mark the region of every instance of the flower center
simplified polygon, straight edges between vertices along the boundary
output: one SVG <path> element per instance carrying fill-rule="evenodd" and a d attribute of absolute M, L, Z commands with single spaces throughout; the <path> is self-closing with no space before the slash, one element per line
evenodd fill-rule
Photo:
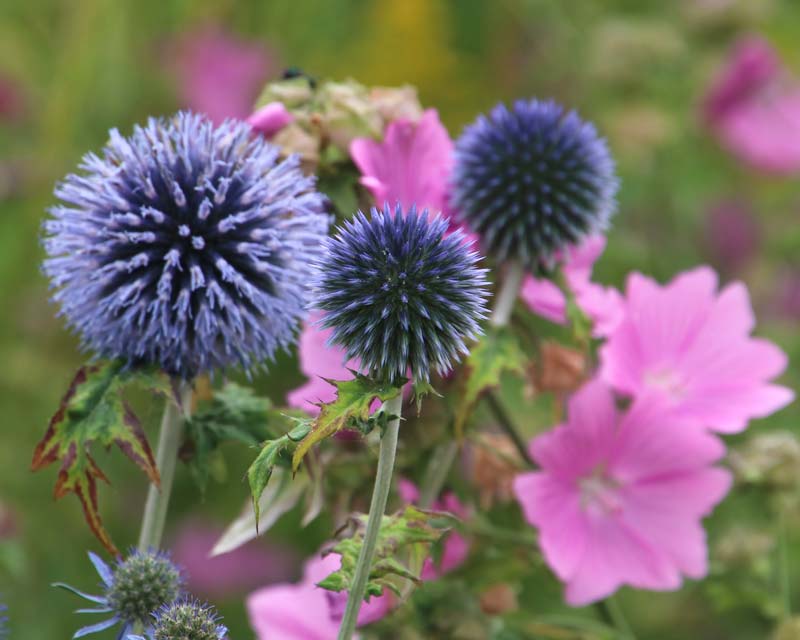
<path fill-rule="evenodd" d="M 680 400 L 685 395 L 686 389 L 685 383 L 681 376 L 674 371 L 668 368 L 663 368 L 645 373 L 645 381 L 648 386 L 653 387 L 665 392 L 668 397 L 675 401 Z"/>
<path fill-rule="evenodd" d="M 596 467 L 589 476 L 579 479 L 578 484 L 580 491 L 581 508 L 585 511 L 599 515 L 610 515 L 621 511 L 621 502 L 619 494 L 620 483 L 608 474 L 602 464 Z"/>

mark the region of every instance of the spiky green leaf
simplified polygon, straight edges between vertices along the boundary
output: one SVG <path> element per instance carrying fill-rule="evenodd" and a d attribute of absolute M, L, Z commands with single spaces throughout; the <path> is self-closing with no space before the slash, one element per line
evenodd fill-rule
<path fill-rule="evenodd" d="M 73 379 L 56 413 L 51 419 L 46 433 L 35 449 L 31 466 L 34 472 L 57 462 L 61 462 L 54 492 L 56 500 L 72 492 L 80 499 L 86 520 L 91 530 L 110 553 L 117 555 L 117 549 L 104 527 L 98 509 L 97 480 L 109 481 L 89 452 L 93 444 L 108 447 L 115 445 L 141 469 L 157 485 L 161 479 L 151 450 L 139 420 L 122 397 L 121 390 L 127 384 L 138 384 L 161 391 L 168 388 L 163 378 L 151 371 L 126 370 L 120 361 L 82 366 Z"/>
<path fill-rule="evenodd" d="M 431 547 L 448 529 L 440 526 L 453 518 L 450 514 L 425 510 L 409 505 L 396 514 L 386 515 L 382 519 L 374 557 L 369 576 L 365 597 L 378 596 L 387 588 L 400 596 L 403 584 L 420 582 L 419 573 L 422 566 L 422 560 L 429 555 Z M 348 591 L 351 587 L 359 554 L 362 547 L 367 515 L 356 518 L 356 531 L 352 536 L 339 541 L 332 551 L 341 555 L 341 567 L 321 581 L 318 586 L 333 591 Z"/>
<path fill-rule="evenodd" d="M 329 403 L 319 405 L 321 410 L 312 423 L 310 432 L 298 445 L 291 460 L 294 472 L 298 469 L 304 457 L 315 444 L 346 428 L 358 428 L 365 432 L 371 430 L 370 419 L 370 409 L 374 400 L 387 401 L 400 395 L 405 380 L 401 380 L 397 385 L 375 379 L 351 370 L 354 376 L 352 380 L 343 381 L 325 380 L 336 387 L 337 395 L 335 400 Z"/>
<path fill-rule="evenodd" d="M 483 392 L 500 384 L 501 376 L 505 373 L 524 375 L 529 363 L 529 359 L 513 332 L 507 327 L 490 329 L 472 350 L 466 361 L 467 377 L 463 394 L 456 412 L 455 421 L 456 434 L 461 437 L 467 419 L 475 403 Z"/>

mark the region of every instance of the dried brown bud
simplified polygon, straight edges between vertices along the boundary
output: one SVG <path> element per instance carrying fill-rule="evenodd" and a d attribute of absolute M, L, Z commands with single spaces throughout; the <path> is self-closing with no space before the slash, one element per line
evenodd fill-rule
<path fill-rule="evenodd" d="M 579 388 L 585 379 L 586 375 L 586 358 L 581 351 L 550 341 L 544 341 L 540 348 L 540 360 L 538 369 L 535 375 L 535 386 L 540 391 L 548 391 L 558 393 L 569 393 Z"/>
<path fill-rule="evenodd" d="M 419 101 L 416 88 L 409 85 L 399 87 L 375 87 L 370 90 L 369 98 L 385 125 L 398 119 L 417 121 L 421 118 L 423 110 Z"/>
<path fill-rule="evenodd" d="M 511 440 L 507 436 L 500 434 L 482 434 L 479 441 L 471 448 L 472 457 L 471 464 L 472 479 L 479 491 L 479 500 L 482 508 L 487 509 L 496 501 L 507 502 L 513 498 L 513 480 L 523 466 L 518 452 Z"/>
<path fill-rule="evenodd" d="M 518 602 L 516 593 L 512 587 L 505 583 L 499 583 L 490 587 L 480 595 L 480 606 L 482 611 L 488 615 L 500 615 L 518 610 Z"/>

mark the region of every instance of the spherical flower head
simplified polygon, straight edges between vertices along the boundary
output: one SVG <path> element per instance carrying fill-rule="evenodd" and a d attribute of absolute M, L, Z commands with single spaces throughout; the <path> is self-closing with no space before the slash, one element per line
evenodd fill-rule
<path fill-rule="evenodd" d="M 154 615 L 155 619 L 152 635 L 153 640 L 176 640 L 180 639 L 203 640 L 223 640 L 227 635 L 227 628 L 220 624 L 220 618 L 214 608 L 210 605 L 202 603 L 196 600 L 183 599 L 164 606 Z"/>
<path fill-rule="evenodd" d="M 90 551 L 89 556 L 102 581 L 103 593 L 99 595 L 87 594 L 61 582 L 54 585 L 66 589 L 95 604 L 96 608 L 80 609 L 77 613 L 110 614 L 108 619 L 80 628 L 73 637 L 81 637 L 119 625 L 121 629 L 118 638 L 125 638 L 135 625 L 140 624 L 150 631 L 152 625 L 152 613 L 164 605 L 174 601 L 183 594 L 184 579 L 180 571 L 171 561 L 167 554 L 153 550 L 143 551 L 133 550 L 126 559 L 120 559 L 112 567 Z"/>
<path fill-rule="evenodd" d="M 532 99 L 516 101 L 511 109 L 501 104 L 466 128 L 456 144 L 451 203 L 463 221 L 479 235 L 485 251 L 500 261 L 517 260 L 528 266 L 551 261 L 556 252 L 606 228 L 616 206 L 615 197 L 618 186 L 614 165 L 606 141 L 599 136 L 593 124 L 584 121 L 573 111 L 567 111 L 556 102 Z"/>
<path fill-rule="evenodd" d="M 366 370 L 395 382 L 411 371 L 415 381 L 428 381 L 432 369 L 444 375 L 461 355 L 468 353 L 465 340 L 474 339 L 480 332 L 479 321 L 486 316 L 486 271 L 476 266 L 481 256 L 471 250 L 460 230 L 446 236 L 448 221 L 440 215 L 430 218 L 426 210 L 420 213 L 412 206 L 405 214 L 399 204 L 393 212 L 387 204 L 383 210 L 373 209 L 370 220 L 361 211 L 340 229 L 338 235 L 327 240 L 325 256 L 319 261 L 312 305 L 325 312 L 321 326 L 333 328 L 330 343 L 343 347 L 347 359 L 358 359 Z"/>
<path fill-rule="evenodd" d="M 166 554 L 152 551 L 144 552 L 135 551 L 126 559 L 119 562 L 113 569 L 113 581 L 107 592 L 108 605 L 122 620 L 140 622 L 149 621 L 149 615 L 160 607 L 177 599 L 182 593 L 183 579 L 180 572 Z"/>
<path fill-rule="evenodd" d="M 54 191 L 62 203 L 51 209 L 52 218 L 45 223 L 46 272 L 67 323 L 80 334 L 84 346 L 107 358 L 121 358 L 131 364 L 156 364 L 172 375 L 188 379 L 200 372 L 240 364 L 247 369 L 272 357 L 278 347 L 289 346 L 304 312 L 311 261 L 318 257 L 329 222 L 323 196 L 314 191 L 314 179 L 301 174 L 298 158 L 279 159 L 280 149 L 253 134 L 248 124 L 228 121 L 217 127 L 204 117 L 185 112 L 168 119 L 151 119 L 126 139 L 114 129 L 101 155 L 86 154 L 81 165 L 82 175 L 70 174 Z"/>

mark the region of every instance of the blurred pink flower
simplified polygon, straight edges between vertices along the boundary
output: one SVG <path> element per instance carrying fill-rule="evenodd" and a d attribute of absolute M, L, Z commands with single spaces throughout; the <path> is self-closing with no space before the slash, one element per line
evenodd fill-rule
<path fill-rule="evenodd" d="M 0 73 L 0 124 L 8 123 L 12 124 L 20 120 L 26 114 L 26 101 L 25 101 L 22 88 L 17 80 L 6 74 Z"/>
<path fill-rule="evenodd" d="M 751 208 L 738 200 L 722 200 L 710 208 L 706 217 L 705 244 L 714 262 L 726 273 L 736 273 L 746 266 L 756 254 L 760 243 L 760 228 Z"/>
<path fill-rule="evenodd" d="M 793 321 L 800 320 L 800 271 L 796 270 L 784 272 L 778 279 L 777 290 L 773 296 L 772 307 L 779 317 Z"/>
<path fill-rule="evenodd" d="M 377 206 L 382 206 L 386 200 L 393 206 L 399 201 L 406 208 L 415 203 L 418 209 L 428 208 L 433 212 L 439 212 L 445 209 L 448 178 L 453 164 L 453 144 L 435 109 L 427 109 L 418 122 L 402 119 L 395 120 L 387 126 L 383 142 L 378 142 L 370 138 L 358 138 L 352 141 L 350 148 L 351 157 L 363 175 L 360 181 L 373 194 Z"/>
<path fill-rule="evenodd" d="M 786 355 L 775 345 L 767 340 L 749 337 L 755 323 L 746 287 L 738 282 L 729 285 L 717 294 L 717 274 L 709 267 L 701 267 L 681 274 L 664 287 L 637 272 L 628 277 L 625 307 L 625 317 L 600 350 L 601 377 L 620 392 L 633 396 L 653 391 L 666 398 L 678 413 L 719 432 L 730 433 L 742 431 L 751 418 L 766 416 L 790 403 L 794 397 L 792 390 L 768 383 L 788 366 Z"/>
<path fill-rule="evenodd" d="M 704 109 L 706 121 L 726 148 L 743 161 L 763 171 L 781 174 L 800 173 L 800 82 L 790 77 L 771 45 L 766 40 L 756 37 L 748 37 L 736 45 L 730 58 L 712 85 L 705 100 Z"/>
<path fill-rule="evenodd" d="M 434 580 L 454 570 L 463 564 L 469 554 L 469 542 L 457 532 L 453 531 L 445 538 L 442 556 L 438 565 L 434 564 L 433 559 L 429 557 L 425 561 L 420 575 L 421 579 L 427 581 Z M 467 510 L 454 493 L 446 492 L 430 508 L 434 510 L 446 511 L 462 519 L 468 516 Z M 402 478 L 398 482 L 398 491 L 402 500 L 408 504 L 416 504 L 419 499 L 419 491 L 416 485 L 409 480 Z"/>
<path fill-rule="evenodd" d="M 265 79 L 275 71 L 274 56 L 261 44 L 244 41 L 223 31 L 217 27 L 206 27 L 185 33 L 179 38 L 174 52 L 175 64 L 182 106 L 205 114 L 216 123 L 228 118 L 244 119 L 251 113 L 253 104 Z"/>
<path fill-rule="evenodd" d="M 312 313 L 306 321 L 300 334 L 298 342 L 298 349 L 301 372 L 308 377 L 308 381 L 286 395 L 289 406 L 305 410 L 312 415 L 319 414 L 319 408 L 315 403 L 332 402 L 335 398 L 335 388 L 323 379 L 344 380 L 353 378 L 348 369 L 358 370 L 360 365 L 356 360 L 346 361 L 342 348 L 325 346 L 333 329 L 320 329 L 315 324 L 320 318 L 320 313 Z"/>
<path fill-rule="evenodd" d="M 171 547 L 175 562 L 187 571 L 187 588 L 193 593 L 213 600 L 249 590 L 259 585 L 285 581 L 293 575 L 298 564 L 292 552 L 287 548 L 265 543 L 261 540 L 255 541 L 226 554 L 215 557 L 208 556 L 220 536 L 222 530 L 207 522 L 192 519 L 185 522 L 179 529 Z"/>
<path fill-rule="evenodd" d="M 246 120 L 254 130 L 266 138 L 270 138 L 288 124 L 293 121 L 294 117 L 292 115 L 281 102 L 270 102 L 251 114 Z"/>
<path fill-rule="evenodd" d="M 251 594 L 246 603 L 251 626 L 256 633 L 258 640 L 335 640 L 348 595 L 329 592 L 315 585 L 340 567 L 340 557 L 337 553 L 324 556 L 315 556 L 306 563 L 302 580 L 295 584 L 283 584 L 265 587 Z M 389 593 L 363 603 L 358 618 L 359 627 L 369 624 L 385 616 L 392 609 L 393 597 Z"/>
<path fill-rule="evenodd" d="M 562 263 L 563 273 L 568 286 L 575 297 L 575 302 L 593 322 L 593 334 L 597 337 L 607 336 L 622 319 L 622 297 L 616 289 L 596 284 L 590 280 L 594 262 L 599 258 L 605 248 L 606 240 L 604 236 L 591 236 L 581 244 L 567 250 Z M 553 281 L 529 276 L 524 280 L 520 295 L 523 300 L 533 312 L 555 323 L 562 324 L 567 323 L 566 310 L 567 302 L 564 293 Z"/>
<path fill-rule="evenodd" d="M 699 579 L 707 573 L 707 554 L 704 531 L 700 522 L 726 494 L 732 481 L 729 472 L 710 466 L 724 455 L 724 446 L 715 436 L 672 419 L 656 396 L 639 399 L 626 414 L 619 416 L 611 391 L 599 381 L 591 381 L 569 400 L 567 423 L 533 439 L 530 448 L 532 458 L 541 466 L 541 471 L 519 474 L 513 486 L 527 522 L 539 528 L 539 540 L 546 562 L 566 586 L 566 602 L 579 607 L 608 596 L 625 583 L 640 589 L 671 590 L 679 588 L 682 575 Z"/>

